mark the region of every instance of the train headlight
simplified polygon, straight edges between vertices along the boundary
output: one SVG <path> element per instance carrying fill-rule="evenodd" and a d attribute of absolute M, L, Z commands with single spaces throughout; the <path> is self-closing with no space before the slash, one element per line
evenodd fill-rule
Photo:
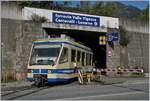
<path fill-rule="evenodd" d="M 52 73 L 52 70 L 48 69 L 47 72 L 48 73 Z"/>

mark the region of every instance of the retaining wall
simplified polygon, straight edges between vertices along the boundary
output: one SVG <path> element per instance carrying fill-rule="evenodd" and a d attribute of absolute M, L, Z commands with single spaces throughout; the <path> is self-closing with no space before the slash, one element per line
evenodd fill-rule
<path fill-rule="evenodd" d="M 21 71 L 25 69 L 27 66 L 28 58 L 32 42 L 37 39 L 43 38 L 43 34 L 41 24 L 34 23 L 30 21 L 13 20 L 11 19 L 1 19 L 1 31 L 2 49 L 2 68 L 15 68 L 18 70 L 16 71 Z"/>
<path fill-rule="evenodd" d="M 125 46 L 124 48 L 119 45 L 119 42 L 114 42 L 115 47 L 113 51 L 112 49 L 112 56 L 109 57 L 108 54 L 109 47 L 107 44 L 107 66 L 110 67 L 116 67 L 116 66 L 121 64 L 121 65 L 134 67 L 138 66 L 139 67 L 144 67 L 144 69 L 147 73 L 149 70 L 149 27 L 148 23 L 144 22 L 140 22 L 138 21 L 136 22 L 125 19 L 120 19 L 120 26 L 122 26 L 127 32 L 128 37 L 129 35 L 129 39 L 130 41 L 126 48 Z"/>

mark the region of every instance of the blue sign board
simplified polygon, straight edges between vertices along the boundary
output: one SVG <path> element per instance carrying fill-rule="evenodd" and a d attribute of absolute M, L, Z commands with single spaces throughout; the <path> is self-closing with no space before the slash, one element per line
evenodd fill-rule
<path fill-rule="evenodd" d="M 113 40 L 114 41 L 118 41 L 119 38 L 117 37 L 119 37 L 118 34 L 119 33 L 114 32 L 113 34 L 112 32 Z"/>
<path fill-rule="evenodd" d="M 107 41 L 110 41 L 108 42 L 113 41 L 113 36 L 111 34 L 107 34 Z"/>
<path fill-rule="evenodd" d="M 117 37 L 119 37 L 117 32 L 112 32 L 114 33 L 107 33 L 107 41 L 109 42 L 114 41 L 118 41 L 119 38 Z"/>
<path fill-rule="evenodd" d="M 73 14 L 59 13 L 53 12 L 52 15 L 52 21 L 55 23 L 59 23 L 70 24 L 79 25 L 88 26 L 99 27 L 100 25 L 100 18 L 99 17 L 87 16 L 77 15 Z"/>

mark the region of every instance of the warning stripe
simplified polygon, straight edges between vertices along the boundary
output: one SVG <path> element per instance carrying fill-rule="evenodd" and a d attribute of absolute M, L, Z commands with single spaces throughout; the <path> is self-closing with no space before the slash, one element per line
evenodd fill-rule
<path fill-rule="evenodd" d="M 120 70 L 116 69 L 112 69 L 108 68 L 110 69 L 101 69 L 100 71 L 113 72 L 119 72 L 117 71 L 124 72 L 139 72 L 143 73 L 145 71 L 142 69 L 118 69 Z"/>
<path fill-rule="evenodd" d="M 83 79 L 82 75 L 81 70 L 78 70 L 78 75 L 79 73 L 78 80 L 80 84 L 83 84 Z"/>

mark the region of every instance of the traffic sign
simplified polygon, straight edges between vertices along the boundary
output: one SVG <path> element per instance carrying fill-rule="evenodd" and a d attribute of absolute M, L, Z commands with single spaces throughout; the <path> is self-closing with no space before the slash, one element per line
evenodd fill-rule
<path fill-rule="evenodd" d="M 117 32 L 113 32 L 112 34 L 113 38 L 113 41 L 118 41 L 119 37 L 118 39 L 119 36 Z"/>
<path fill-rule="evenodd" d="M 107 33 L 107 41 L 110 42 L 114 41 L 118 41 L 119 37 L 118 39 L 119 36 L 117 32 L 112 32 L 114 33 Z"/>
<path fill-rule="evenodd" d="M 109 42 L 113 41 L 113 37 L 111 33 L 109 34 L 107 34 L 107 41 Z"/>
<path fill-rule="evenodd" d="M 99 44 L 102 45 L 106 45 L 106 36 L 100 36 L 99 39 Z"/>

